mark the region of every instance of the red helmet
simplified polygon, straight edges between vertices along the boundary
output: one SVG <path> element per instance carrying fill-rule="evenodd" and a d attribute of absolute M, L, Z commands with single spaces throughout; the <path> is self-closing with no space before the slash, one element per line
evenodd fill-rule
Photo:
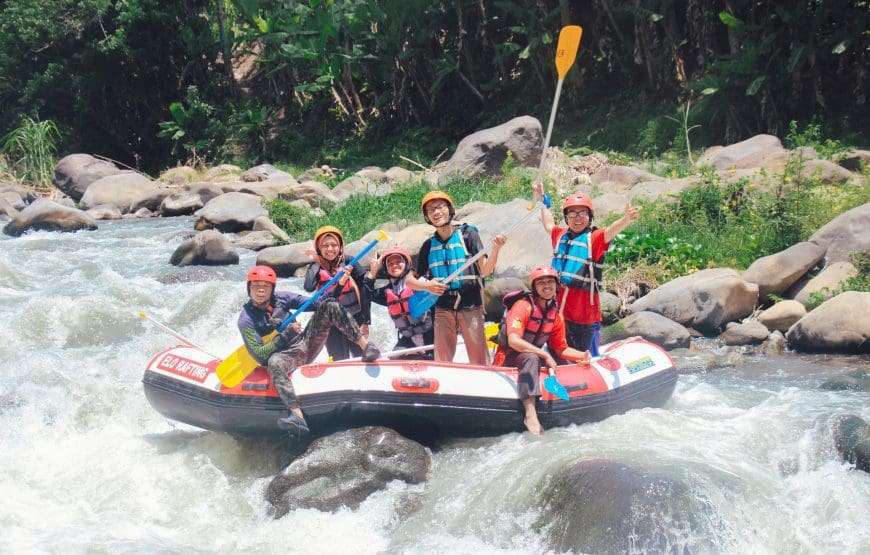
<path fill-rule="evenodd" d="M 558 281 L 559 277 L 558 272 L 549 265 L 541 265 L 536 267 L 531 271 L 530 276 L 530 287 L 534 292 L 534 285 L 535 281 L 541 278 L 546 277 L 552 277 Z"/>
<path fill-rule="evenodd" d="M 563 215 L 571 208 L 577 208 L 582 207 L 588 209 L 591 219 L 594 215 L 592 200 L 588 196 L 581 194 L 576 194 L 568 197 L 563 201 L 562 207 Z"/>
<path fill-rule="evenodd" d="M 431 224 L 426 211 L 426 205 L 430 202 L 436 200 L 443 200 L 447 202 L 449 209 L 449 213 L 451 220 L 455 214 L 455 206 L 451 197 L 445 192 L 438 190 L 433 190 L 426 194 L 421 201 L 421 209 L 425 222 Z"/>
<path fill-rule="evenodd" d="M 395 246 L 387 249 L 382 253 L 381 258 L 385 263 L 388 257 L 394 255 L 399 255 L 403 257 L 405 261 L 407 266 L 410 267 L 412 260 L 410 253 L 405 249 L 401 247 Z"/>
<path fill-rule="evenodd" d="M 270 283 L 274 286 L 277 282 L 277 277 L 275 272 L 271 267 L 263 265 L 256 265 L 248 273 L 246 281 L 249 283 L 255 281 L 264 281 Z"/>

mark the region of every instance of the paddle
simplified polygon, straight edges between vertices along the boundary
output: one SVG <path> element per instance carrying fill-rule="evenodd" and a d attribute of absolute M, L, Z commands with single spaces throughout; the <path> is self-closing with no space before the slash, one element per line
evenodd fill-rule
<path fill-rule="evenodd" d="M 408 301 L 410 312 L 413 318 L 418 319 L 437 302 L 440 295 L 421 290 L 414 293 Z M 481 257 L 487 255 L 495 245 L 491 243 L 489 246 L 474 255 L 458 268 L 440 282 L 446 284 L 454 280 Z M 529 208 L 527 214 L 514 223 L 507 231 L 503 232 L 504 235 L 508 235 L 535 213 L 535 209 L 540 207 L 542 203 L 537 203 Z"/>
<path fill-rule="evenodd" d="M 140 317 L 149 321 L 153 324 L 175 337 L 187 345 L 199 350 L 216 358 L 199 346 L 162 323 L 148 316 L 143 310 L 138 313 Z"/>
<path fill-rule="evenodd" d="M 557 85 L 546 134 L 537 176 L 535 182 L 541 182 L 544 168 L 547 150 L 549 146 L 557 108 L 565 76 L 574 63 L 582 34 L 582 28 L 578 26 L 564 26 L 560 32 L 556 52 L 555 61 L 558 77 Z"/>
<path fill-rule="evenodd" d="M 232 388 L 242 382 L 260 363 L 251 355 L 246 346 L 244 344 L 218 364 L 216 371 L 219 380 L 224 386 Z M 275 331 L 265 336 L 263 340 L 270 340 L 287 327 L 302 312 L 335 284 L 344 274 L 340 271 L 321 287 L 305 302 L 300 307 L 281 322 Z M 351 266 L 355 264 L 382 240 L 389 237 L 384 231 L 379 231 L 378 236 L 363 248 L 346 266 Z"/>

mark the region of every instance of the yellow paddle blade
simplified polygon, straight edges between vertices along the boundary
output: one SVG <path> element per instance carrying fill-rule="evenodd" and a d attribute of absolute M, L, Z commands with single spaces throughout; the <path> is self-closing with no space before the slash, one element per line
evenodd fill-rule
<path fill-rule="evenodd" d="M 579 46 L 582 34 L 582 28 L 579 26 L 564 26 L 560 32 L 556 52 L 555 63 L 559 79 L 562 80 L 574 63 Z"/>
<path fill-rule="evenodd" d="M 216 373 L 219 380 L 225 387 L 231 388 L 235 387 L 245 379 L 255 368 L 261 365 L 250 353 L 244 344 L 218 364 L 216 368 Z M 277 332 L 273 332 L 264 337 L 264 341 L 271 340 L 277 335 Z"/>
<path fill-rule="evenodd" d="M 499 328 L 499 323 L 494 322 L 485 325 L 485 336 L 487 339 L 487 345 L 489 349 L 493 349 L 497 347 L 497 344 L 493 341 L 489 340 L 489 338 L 497 335 Z"/>

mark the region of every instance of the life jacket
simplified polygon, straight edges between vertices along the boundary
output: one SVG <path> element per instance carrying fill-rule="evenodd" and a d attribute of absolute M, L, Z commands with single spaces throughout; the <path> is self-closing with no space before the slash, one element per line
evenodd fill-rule
<path fill-rule="evenodd" d="M 438 279 L 445 279 L 466 262 L 469 256 L 463 235 L 467 229 L 477 229 L 462 223 L 462 226 L 454 228 L 453 232 L 446 242 L 441 241 L 437 234 L 433 234 L 430 240 L 430 248 L 428 257 L 429 269 L 433 278 Z M 465 286 L 478 282 L 479 277 L 474 273 L 473 265 L 465 269 L 462 274 L 451 281 L 448 285 L 448 291 L 457 292 Z"/>
<path fill-rule="evenodd" d="M 570 288 L 578 288 L 593 292 L 598 288 L 598 283 L 602 280 L 603 256 L 597 261 L 591 259 L 591 235 L 594 228 L 590 228 L 575 236 L 570 230 L 566 230 L 560 237 L 553 257 L 551 266 L 559 273 L 560 284 Z"/>
<path fill-rule="evenodd" d="M 409 337 L 427 332 L 433 328 L 433 322 L 427 311 L 419 320 L 412 318 L 408 304 L 408 300 L 415 292 L 406 286 L 398 295 L 393 288 L 398 284 L 392 284 L 384 290 L 388 313 L 392 318 L 400 336 Z"/>
<path fill-rule="evenodd" d="M 342 286 L 337 298 L 340 304 L 344 307 L 348 314 L 355 315 L 359 313 L 362 309 L 359 295 L 352 277 L 348 276 L 346 283 Z M 319 287 L 323 285 L 333 278 L 335 274 L 331 274 L 326 270 L 322 266 L 318 272 Z M 329 294 L 329 291 L 324 292 Z"/>
<path fill-rule="evenodd" d="M 503 348 L 510 349 L 507 337 L 507 316 L 510 309 L 517 301 L 525 299 L 531 304 L 532 310 L 522 337 L 526 341 L 540 348 L 546 345 L 552 332 L 558 311 L 558 305 L 554 300 L 544 312 L 535 301 L 531 293 L 523 290 L 514 290 L 505 294 L 503 298 L 504 311 L 497 335 L 490 339 Z"/>

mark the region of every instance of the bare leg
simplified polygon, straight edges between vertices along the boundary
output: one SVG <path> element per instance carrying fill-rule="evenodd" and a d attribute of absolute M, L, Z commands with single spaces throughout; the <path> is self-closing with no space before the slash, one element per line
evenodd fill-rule
<path fill-rule="evenodd" d="M 530 397 L 522 400 L 525 413 L 524 424 L 530 433 L 537 436 L 543 435 L 544 430 L 538 419 L 538 418 L 535 406 L 536 398 L 534 397 Z"/>

